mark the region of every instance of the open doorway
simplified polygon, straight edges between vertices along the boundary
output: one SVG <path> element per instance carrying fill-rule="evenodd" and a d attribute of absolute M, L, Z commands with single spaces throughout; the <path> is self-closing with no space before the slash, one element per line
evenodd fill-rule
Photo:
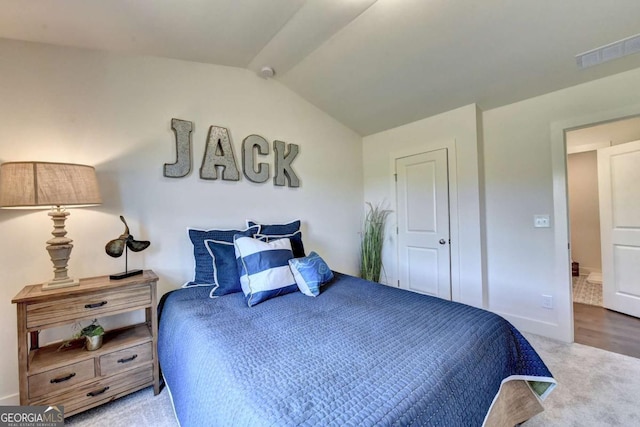
<path fill-rule="evenodd" d="M 626 144 L 640 139 L 640 116 L 570 131 L 566 132 L 567 180 L 571 245 L 574 328 L 574 338 L 576 342 L 631 356 L 640 358 L 640 318 L 627 315 L 605 308 L 603 295 L 602 254 L 606 254 L 607 246 L 603 246 L 601 235 L 599 188 L 598 169 L 598 149 L 601 149 L 600 155 L 602 164 L 603 152 L 614 146 Z"/>

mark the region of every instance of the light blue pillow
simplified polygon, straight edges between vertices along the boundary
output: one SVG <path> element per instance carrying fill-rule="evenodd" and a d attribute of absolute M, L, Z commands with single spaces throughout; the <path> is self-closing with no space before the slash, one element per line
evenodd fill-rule
<path fill-rule="evenodd" d="M 317 296 L 320 292 L 320 286 L 328 282 L 333 279 L 333 273 L 326 263 L 317 253 L 312 251 L 308 257 L 289 259 L 289 264 L 299 290 L 304 294 L 310 296 Z"/>
<path fill-rule="evenodd" d="M 237 234 L 234 239 L 234 244 L 239 273 L 241 287 L 249 307 L 253 306 L 268 299 L 296 291 L 298 289 L 290 269 L 288 262 L 293 256 L 289 239 L 282 239 L 266 242 Z"/>
<path fill-rule="evenodd" d="M 194 279 L 184 284 L 183 287 L 202 286 L 214 286 L 211 293 L 213 297 L 241 291 L 233 244 L 233 236 L 239 234 L 251 237 L 259 232 L 259 226 L 255 226 L 243 231 L 239 230 L 201 230 L 190 228 L 188 230 L 189 237 L 193 245 L 193 249 L 195 268 Z"/>

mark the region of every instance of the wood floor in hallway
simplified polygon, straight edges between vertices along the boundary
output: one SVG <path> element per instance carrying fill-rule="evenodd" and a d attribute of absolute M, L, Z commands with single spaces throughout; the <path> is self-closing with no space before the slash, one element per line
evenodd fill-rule
<path fill-rule="evenodd" d="M 574 340 L 578 343 L 634 357 L 640 358 L 640 319 L 596 306 L 579 303 L 574 303 Z"/>

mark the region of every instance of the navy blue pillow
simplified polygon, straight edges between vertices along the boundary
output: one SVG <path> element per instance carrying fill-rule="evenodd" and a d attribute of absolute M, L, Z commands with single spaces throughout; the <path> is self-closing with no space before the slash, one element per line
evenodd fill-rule
<path fill-rule="evenodd" d="M 184 283 L 183 287 L 200 286 L 214 286 L 211 292 L 211 296 L 218 296 L 241 291 L 234 250 L 233 241 L 234 235 L 239 234 L 248 237 L 252 237 L 260 231 L 260 226 L 253 226 L 244 231 L 238 230 L 208 230 L 188 229 L 188 233 L 193 246 L 195 266 L 194 280 Z"/>
<path fill-rule="evenodd" d="M 285 224 L 259 224 L 253 221 L 247 220 L 247 227 L 260 226 L 260 231 L 257 237 L 266 236 L 268 241 L 281 238 L 290 238 L 293 254 L 295 258 L 303 257 L 305 256 L 305 252 L 300 229 L 302 221 L 298 220 Z"/>

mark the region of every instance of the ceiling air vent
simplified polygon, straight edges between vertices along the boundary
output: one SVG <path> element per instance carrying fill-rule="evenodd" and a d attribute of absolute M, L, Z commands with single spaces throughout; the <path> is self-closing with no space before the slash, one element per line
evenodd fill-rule
<path fill-rule="evenodd" d="M 593 66 L 629 55 L 640 52 L 640 34 L 622 40 L 576 55 L 577 66 L 581 69 L 587 68 Z"/>

